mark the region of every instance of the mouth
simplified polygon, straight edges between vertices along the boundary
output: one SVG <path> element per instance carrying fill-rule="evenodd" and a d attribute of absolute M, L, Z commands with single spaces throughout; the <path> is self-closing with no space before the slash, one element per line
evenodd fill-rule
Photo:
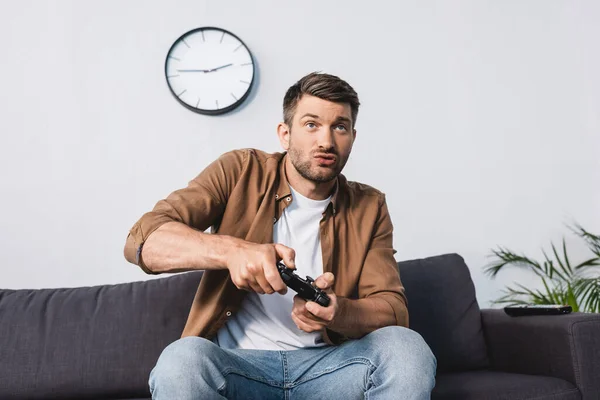
<path fill-rule="evenodd" d="M 325 166 L 329 166 L 335 163 L 336 161 L 336 157 L 332 154 L 316 154 L 314 158 L 316 159 L 319 164 Z"/>

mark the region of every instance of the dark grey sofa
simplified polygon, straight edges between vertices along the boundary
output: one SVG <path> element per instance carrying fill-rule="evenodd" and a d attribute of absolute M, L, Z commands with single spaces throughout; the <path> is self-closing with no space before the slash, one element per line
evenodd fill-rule
<path fill-rule="evenodd" d="M 202 272 L 191 272 L 143 282 L 82 288 L 31 290 L 0 290 L 0 399 L 126 399 L 149 398 L 147 378 L 163 348 L 179 337 Z M 433 399 L 600 399 L 600 315 L 575 313 L 561 316 L 508 317 L 501 310 L 479 309 L 469 271 L 461 257 L 453 254 L 398 263 L 409 301 L 411 328 L 421 333 L 438 358 L 438 371 Z"/>

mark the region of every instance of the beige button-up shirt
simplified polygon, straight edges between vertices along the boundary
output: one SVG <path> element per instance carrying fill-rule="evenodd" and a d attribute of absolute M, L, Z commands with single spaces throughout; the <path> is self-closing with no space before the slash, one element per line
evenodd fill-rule
<path fill-rule="evenodd" d="M 292 199 L 285 171 L 286 152 L 269 154 L 255 149 L 244 149 L 226 153 L 211 164 L 184 188 L 176 191 L 157 203 L 153 210 L 143 215 L 130 230 L 125 247 L 125 256 L 128 261 L 138 265 L 147 273 L 154 274 L 144 263 L 141 250 L 146 239 L 159 227 L 167 222 L 178 221 L 203 232 L 212 226 L 212 232 L 232 236 L 256 243 L 273 243 L 273 226 Z M 332 272 L 335 277 L 333 291 L 338 296 L 353 299 L 376 297 L 389 303 L 394 311 L 397 325 L 408 326 L 408 314 L 404 292 L 394 257 L 393 242 L 393 227 L 383 193 L 367 185 L 347 181 L 343 175 L 339 175 L 334 195 L 320 222 L 320 230 L 324 272 Z M 205 270 L 194 300 L 182 336 L 199 336 L 211 339 L 233 313 L 237 312 L 246 292 L 235 287 L 226 270 Z M 330 344 L 338 344 L 347 339 L 341 335 L 327 329 L 323 339 Z"/>

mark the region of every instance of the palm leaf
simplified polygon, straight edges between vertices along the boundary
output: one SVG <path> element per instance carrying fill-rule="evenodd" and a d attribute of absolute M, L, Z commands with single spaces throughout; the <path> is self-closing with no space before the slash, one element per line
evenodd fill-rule
<path fill-rule="evenodd" d="M 492 302 L 498 304 L 514 305 L 521 304 L 529 304 L 533 302 L 532 297 L 537 298 L 538 296 L 527 288 L 524 290 L 518 290 L 512 287 L 507 287 L 502 293 L 506 293 L 498 299 Z M 543 301 L 543 299 L 538 298 L 539 301 Z M 526 297 L 524 299 L 520 297 Z"/>
<path fill-rule="evenodd" d="M 590 277 L 587 273 L 582 277 L 582 273 L 600 265 L 600 236 L 588 232 L 579 225 L 568 226 L 576 235 L 584 239 L 589 248 L 595 256 L 574 265 L 569 258 L 565 238 L 562 239 L 562 247 L 560 250 L 551 242 L 552 258 L 542 249 L 544 259 L 542 263 L 499 246 L 491 252 L 497 259 L 485 267 L 484 271 L 493 278 L 507 265 L 511 265 L 530 270 L 541 279 L 544 288 L 533 290 L 528 288 L 521 284 L 517 283 L 503 291 L 503 295 L 492 303 L 499 304 L 570 304 L 574 311 L 593 312 L 600 312 L 600 275 Z"/>
<path fill-rule="evenodd" d="M 595 254 L 598 257 L 600 257 L 600 236 L 597 235 L 585 230 L 582 226 L 578 224 L 574 224 L 574 227 L 571 227 L 571 229 L 574 233 L 580 237 L 585 240 L 591 252 Z"/>
<path fill-rule="evenodd" d="M 543 276 L 545 270 L 534 260 L 532 260 L 522 255 L 517 254 L 507 249 L 500 247 L 497 250 L 493 248 L 492 253 L 498 260 L 497 262 L 488 264 L 485 268 L 484 272 L 494 278 L 499 273 L 501 269 L 510 264 L 519 267 L 529 269 L 539 276 Z"/>
<path fill-rule="evenodd" d="M 575 270 L 578 270 L 582 268 L 589 267 L 600 266 L 600 257 L 595 257 L 584 261 L 574 267 Z"/>
<path fill-rule="evenodd" d="M 546 290 L 546 291 L 549 301 L 550 304 L 558 304 L 560 303 L 559 296 L 559 292 L 554 290 L 551 290 L 546 280 L 547 279 L 542 278 L 542 282 Z"/>
<path fill-rule="evenodd" d="M 554 275 L 558 276 L 559 279 L 565 282 L 569 280 L 569 278 L 561 273 L 558 268 L 554 266 L 554 261 L 548 257 L 547 253 L 542 248 L 542 252 L 546 261 L 546 263 L 548 263 L 549 272 L 547 275 L 550 279 L 554 279 Z M 556 255 L 556 252 L 553 244 L 552 247 Z M 559 264 L 560 264 L 560 260 L 557 260 Z"/>
<path fill-rule="evenodd" d="M 547 260 L 543 262 L 543 267 L 545 275 L 551 279 L 553 279 L 554 272 L 554 268 L 552 262 L 553 261 L 549 261 L 546 259 Z"/>
<path fill-rule="evenodd" d="M 574 291 L 576 296 L 580 299 L 582 306 L 580 311 L 589 312 L 600 312 L 600 277 L 596 278 L 582 278 L 577 280 L 574 284 Z"/>
<path fill-rule="evenodd" d="M 567 272 L 569 276 L 573 274 L 573 271 L 567 254 L 566 243 L 564 238 L 563 236 L 562 243 L 562 247 L 564 260 L 565 272 L 569 271 Z M 560 260 L 560 257 L 556 254 L 556 250 L 552 244 L 553 250 L 558 260 Z"/>
<path fill-rule="evenodd" d="M 594 290 L 594 286 L 592 282 L 591 283 L 589 279 L 578 279 L 578 280 L 574 282 L 573 286 L 576 296 L 584 301 L 586 301 L 586 300 L 592 291 Z"/>
<path fill-rule="evenodd" d="M 567 304 L 571 306 L 574 312 L 578 312 L 579 310 L 579 303 L 577 300 L 577 298 L 574 293 L 573 287 L 569 283 L 568 286 L 564 300 L 556 304 Z"/>
<path fill-rule="evenodd" d="M 517 283 L 515 284 L 523 291 L 527 293 L 530 298 L 530 302 L 536 304 L 553 304 L 554 302 L 552 299 L 552 292 L 543 293 L 539 290 L 532 290 L 527 288 L 521 284 Z"/>

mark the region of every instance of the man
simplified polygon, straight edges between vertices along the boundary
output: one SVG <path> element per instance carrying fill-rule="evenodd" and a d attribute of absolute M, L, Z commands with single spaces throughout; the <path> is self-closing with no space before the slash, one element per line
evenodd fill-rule
<path fill-rule="evenodd" d="M 288 89 L 283 102 L 284 120 L 276 129 L 284 153 L 269 154 L 249 148 L 224 154 L 190 182 L 187 188 L 175 192 L 142 217 L 131 230 L 125 248 L 125 257 L 150 274 L 196 270 L 205 270 L 181 338 L 165 348 L 150 376 L 150 387 L 154 399 L 248 399 L 313 398 L 428 399 L 433 388 L 436 360 L 420 335 L 408 329 L 406 300 L 393 254 L 392 225 L 383 193 L 366 185 L 347 181 L 341 173 L 356 138 L 355 126 L 359 105 L 358 95 L 349 84 L 334 75 L 310 73 Z M 285 286 L 275 265 L 279 260 L 302 276 L 317 277 L 315 284 L 330 296 L 328 307 L 301 298 Z M 213 234 L 203 232 L 211 226 Z"/>

